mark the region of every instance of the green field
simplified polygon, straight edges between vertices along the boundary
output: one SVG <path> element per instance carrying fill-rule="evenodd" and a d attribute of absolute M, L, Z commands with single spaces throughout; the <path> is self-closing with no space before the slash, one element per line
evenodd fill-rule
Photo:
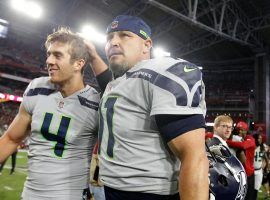
<path fill-rule="evenodd" d="M 11 166 L 11 162 L 10 158 L 7 162 L 2 172 L 2 175 L 0 175 L 0 200 L 19 200 L 23 188 L 23 184 L 25 180 L 27 173 L 27 152 L 18 152 L 17 157 L 17 162 L 16 166 L 15 173 L 11 175 L 9 175 Z M 258 200 L 263 200 L 263 193 L 261 192 L 260 191 Z"/>
<path fill-rule="evenodd" d="M 8 159 L 8 160 L 5 165 L 1 175 L 0 176 L 0 200 L 18 200 L 20 199 L 20 195 L 22 191 L 24 182 L 27 174 L 27 152 L 18 152 L 17 156 L 17 160 L 15 172 L 11 175 L 9 175 L 11 166 L 11 159 Z"/>

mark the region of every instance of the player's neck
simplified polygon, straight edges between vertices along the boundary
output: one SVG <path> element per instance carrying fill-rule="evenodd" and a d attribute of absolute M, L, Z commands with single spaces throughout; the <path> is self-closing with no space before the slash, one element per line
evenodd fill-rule
<path fill-rule="evenodd" d="M 80 80 L 74 79 L 72 79 L 65 82 L 66 83 L 60 84 L 58 85 L 58 89 L 61 93 L 63 97 L 67 97 L 84 88 L 85 86 L 83 80 L 84 79 L 78 79 Z"/>

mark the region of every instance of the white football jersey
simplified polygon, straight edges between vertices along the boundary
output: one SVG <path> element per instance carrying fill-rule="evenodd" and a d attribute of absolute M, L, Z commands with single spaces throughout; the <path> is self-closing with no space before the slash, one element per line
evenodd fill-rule
<path fill-rule="evenodd" d="M 254 169 L 260 169 L 262 166 L 263 158 L 265 153 L 263 150 L 262 152 L 260 146 L 258 146 L 258 148 L 257 146 L 255 150 L 254 161 Z"/>
<path fill-rule="evenodd" d="M 30 141 L 29 148 L 28 160 L 29 165 L 28 176 L 26 180 L 22 197 L 26 200 L 30 199 L 35 200 L 49 199 L 82 200 L 84 189 L 88 188 L 89 174 L 89 166 L 93 147 L 97 137 L 99 96 L 95 89 L 88 86 L 81 90 L 67 97 L 63 98 L 61 94 L 49 80 L 49 77 L 42 77 L 33 80 L 25 91 L 22 104 L 28 113 L 32 116 Z"/>
<path fill-rule="evenodd" d="M 205 114 L 206 110 L 204 97 L 205 91 L 201 71 L 194 65 L 183 60 L 178 60 L 171 58 L 159 58 L 142 61 L 131 69 L 124 75 L 109 83 L 102 98 L 99 112 L 100 116 L 99 139 L 100 169 L 101 181 L 107 186 L 118 190 L 143 192 L 166 195 L 170 194 L 174 194 L 178 192 L 179 161 L 172 153 L 159 132 L 156 124 L 154 116 L 162 114 L 181 115 Z"/>

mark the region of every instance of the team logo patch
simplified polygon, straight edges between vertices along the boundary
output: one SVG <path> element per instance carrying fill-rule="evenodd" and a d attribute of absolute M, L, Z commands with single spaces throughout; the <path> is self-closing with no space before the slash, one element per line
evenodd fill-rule
<path fill-rule="evenodd" d="M 188 67 L 190 66 L 185 65 L 184 68 L 184 72 L 188 73 L 189 72 L 196 70 L 196 68 Z"/>
<path fill-rule="evenodd" d="M 64 106 L 64 102 L 62 101 L 60 101 L 58 106 L 59 108 L 63 108 Z"/>
<path fill-rule="evenodd" d="M 118 27 L 118 21 L 113 21 L 111 24 L 111 29 L 114 29 Z"/>

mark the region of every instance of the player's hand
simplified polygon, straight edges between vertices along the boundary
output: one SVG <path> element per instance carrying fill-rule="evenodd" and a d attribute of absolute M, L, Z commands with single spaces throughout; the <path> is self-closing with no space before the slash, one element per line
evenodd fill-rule
<path fill-rule="evenodd" d="M 86 45 L 89 53 L 90 59 L 94 59 L 97 55 L 96 49 L 94 45 L 90 40 L 84 39 L 84 42 Z"/>
<path fill-rule="evenodd" d="M 86 38 L 83 34 L 79 33 L 76 33 L 82 38 L 83 38 L 85 44 L 88 50 L 88 51 L 90 58 L 90 62 L 92 62 L 96 57 L 97 59 L 98 55 L 94 44 L 88 39 L 86 39 Z"/>

